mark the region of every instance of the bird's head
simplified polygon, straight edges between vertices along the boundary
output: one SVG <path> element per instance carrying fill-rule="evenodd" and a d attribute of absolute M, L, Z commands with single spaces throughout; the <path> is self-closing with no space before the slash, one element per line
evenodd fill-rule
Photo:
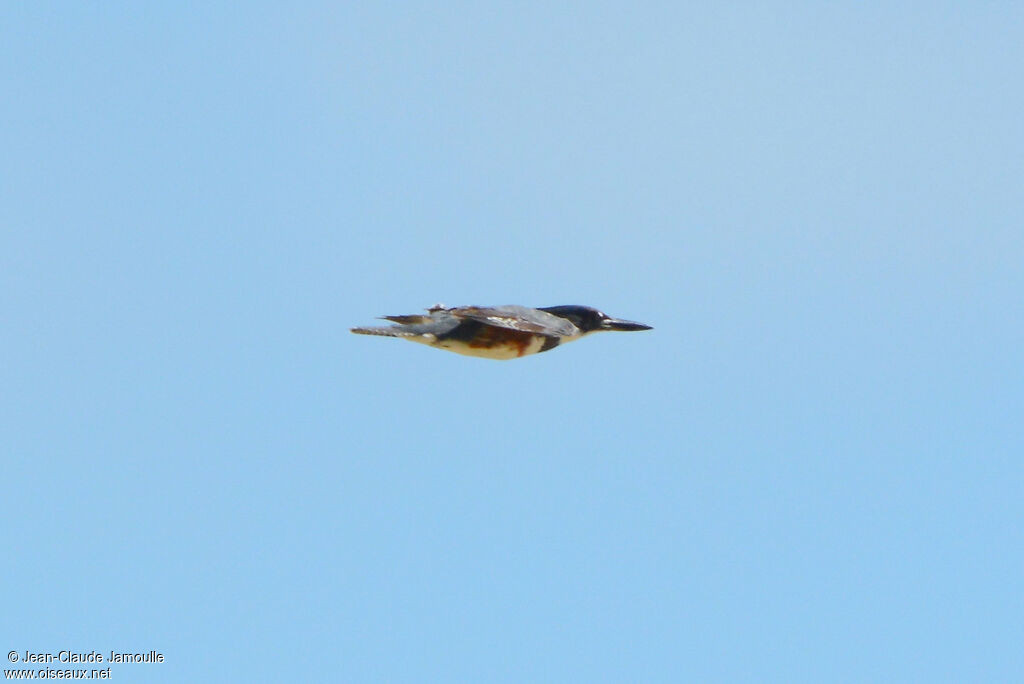
<path fill-rule="evenodd" d="M 563 305 L 551 307 L 542 307 L 541 310 L 568 320 L 582 332 L 587 333 L 599 331 L 636 331 L 653 329 L 649 325 L 635 322 L 612 318 L 595 308 L 577 305 Z"/>

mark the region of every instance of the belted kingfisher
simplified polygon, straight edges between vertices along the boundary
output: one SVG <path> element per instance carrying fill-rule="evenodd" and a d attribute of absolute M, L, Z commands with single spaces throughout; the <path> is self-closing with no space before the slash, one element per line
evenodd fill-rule
<path fill-rule="evenodd" d="M 359 327 L 350 329 L 352 333 L 397 337 L 466 355 L 492 359 L 505 360 L 550 350 L 562 343 L 577 339 L 591 332 L 604 331 L 635 331 L 652 329 L 649 325 L 612 318 L 594 308 L 575 305 L 547 307 L 537 309 L 513 305 L 493 307 L 468 306 L 451 308 L 436 305 L 427 309 L 428 315 L 381 316 L 399 325 L 380 327 Z"/>

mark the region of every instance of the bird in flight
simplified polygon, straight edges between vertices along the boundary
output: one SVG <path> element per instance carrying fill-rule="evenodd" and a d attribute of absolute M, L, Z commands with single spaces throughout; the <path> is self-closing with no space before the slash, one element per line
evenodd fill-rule
<path fill-rule="evenodd" d="M 351 328 L 352 333 L 396 337 L 466 355 L 492 359 L 505 360 L 551 350 L 559 345 L 598 331 L 631 331 L 650 330 L 651 326 L 630 321 L 612 318 L 595 308 L 573 305 L 533 308 L 512 305 L 492 307 L 463 306 L 449 308 L 437 304 L 427 310 L 427 314 L 381 316 L 397 325 Z"/>

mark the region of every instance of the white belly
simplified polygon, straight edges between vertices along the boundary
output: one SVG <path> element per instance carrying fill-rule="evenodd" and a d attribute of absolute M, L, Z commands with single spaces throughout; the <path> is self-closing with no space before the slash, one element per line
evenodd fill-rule
<path fill-rule="evenodd" d="M 501 344 L 485 348 L 471 346 L 464 341 L 454 340 L 445 340 L 438 342 L 433 335 L 422 335 L 424 336 L 406 337 L 405 339 L 429 345 L 438 348 L 469 356 L 499 360 L 507 360 L 539 352 L 544 344 L 544 338 L 538 337 L 530 340 L 526 346 L 521 346 L 513 343 Z"/>

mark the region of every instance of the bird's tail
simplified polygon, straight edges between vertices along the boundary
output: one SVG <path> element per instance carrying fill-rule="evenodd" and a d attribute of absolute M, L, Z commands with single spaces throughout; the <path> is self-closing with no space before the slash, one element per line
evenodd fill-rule
<path fill-rule="evenodd" d="M 351 332 L 356 334 L 397 337 L 407 337 L 412 334 L 397 326 L 386 326 L 384 327 L 360 327 L 352 328 Z"/>

